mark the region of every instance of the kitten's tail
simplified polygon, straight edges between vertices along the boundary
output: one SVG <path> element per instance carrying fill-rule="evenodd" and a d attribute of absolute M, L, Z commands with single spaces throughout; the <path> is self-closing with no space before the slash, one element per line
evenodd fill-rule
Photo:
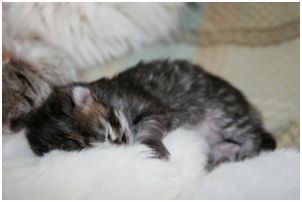
<path fill-rule="evenodd" d="M 262 138 L 261 149 L 264 150 L 275 150 L 277 146 L 277 143 L 273 135 L 265 131 L 262 134 Z"/>

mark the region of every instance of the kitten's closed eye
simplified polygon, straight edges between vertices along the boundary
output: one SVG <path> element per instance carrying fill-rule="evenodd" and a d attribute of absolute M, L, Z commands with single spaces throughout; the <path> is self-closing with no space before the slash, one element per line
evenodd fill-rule
<path fill-rule="evenodd" d="M 125 133 L 119 130 L 121 129 L 117 128 L 113 128 L 113 126 L 109 123 L 106 124 L 107 130 L 107 138 L 109 141 L 110 142 L 114 144 L 126 144 L 126 141 L 123 141 L 123 139 L 127 138 L 122 136 L 126 134 Z"/>
<path fill-rule="evenodd" d="M 131 142 L 132 142 L 132 135 L 129 124 L 124 114 L 121 109 L 117 109 L 109 108 L 107 109 L 108 113 L 106 119 L 100 118 L 100 123 L 98 126 L 99 129 L 104 128 L 106 132 L 106 136 L 108 140 L 109 141 L 114 144 L 127 144 Z"/>

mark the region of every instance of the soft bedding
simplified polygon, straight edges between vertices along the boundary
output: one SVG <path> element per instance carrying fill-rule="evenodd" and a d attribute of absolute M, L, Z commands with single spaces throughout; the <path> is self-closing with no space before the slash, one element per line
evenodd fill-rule
<path fill-rule="evenodd" d="M 172 132 L 164 139 L 164 143 L 171 155 L 170 161 L 148 158 L 150 150 L 143 145 L 133 145 L 128 147 L 100 144 L 94 148 L 76 152 L 53 151 L 43 157 L 38 157 L 33 154 L 28 145 L 23 132 L 12 135 L 3 135 L 3 199 L 299 199 L 299 153 L 294 150 L 278 150 L 274 152 L 265 153 L 253 159 L 248 159 L 242 162 L 228 163 L 223 164 L 209 174 L 205 168 L 207 160 L 207 154 L 208 148 L 198 131 L 181 129 Z"/>

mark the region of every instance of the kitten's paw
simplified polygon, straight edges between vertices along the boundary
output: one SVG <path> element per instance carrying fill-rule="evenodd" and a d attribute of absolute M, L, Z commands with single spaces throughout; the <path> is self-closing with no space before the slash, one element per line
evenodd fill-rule
<path fill-rule="evenodd" d="M 210 170 L 211 170 L 221 164 L 226 162 L 238 160 L 238 158 L 240 151 L 241 148 L 240 145 L 234 143 L 226 142 L 221 142 L 219 143 L 218 143 L 211 148 L 211 152 L 209 156 L 207 169 Z"/>
<path fill-rule="evenodd" d="M 257 147 L 256 144 L 255 144 L 251 142 L 248 141 L 246 142 L 245 143 L 241 145 L 240 150 L 238 153 L 236 160 L 240 161 L 243 160 L 248 159 L 246 158 L 251 158 L 258 155 L 260 151 L 260 148 Z"/>
<path fill-rule="evenodd" d="M 147 139 L 141 142 L 146 145 L 150 148 L 152 149 L 151 155 L 150 158 L 155 158 L 165 160 L 169 160 L 170 154 L 166 148 L 160 140 L 152 139 Z"/>

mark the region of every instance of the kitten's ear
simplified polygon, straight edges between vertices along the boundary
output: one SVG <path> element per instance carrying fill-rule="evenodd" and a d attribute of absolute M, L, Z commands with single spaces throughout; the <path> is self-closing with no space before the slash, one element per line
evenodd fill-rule
<path fill-rule="evenodd" d="M 81 108 L 86 106 L 92 102 L 92 98 L 90 90 L 88 88 L 81 86 L 77 86 L 73 88 L 72 93 L 72 98 L 76 106 Z"/>

